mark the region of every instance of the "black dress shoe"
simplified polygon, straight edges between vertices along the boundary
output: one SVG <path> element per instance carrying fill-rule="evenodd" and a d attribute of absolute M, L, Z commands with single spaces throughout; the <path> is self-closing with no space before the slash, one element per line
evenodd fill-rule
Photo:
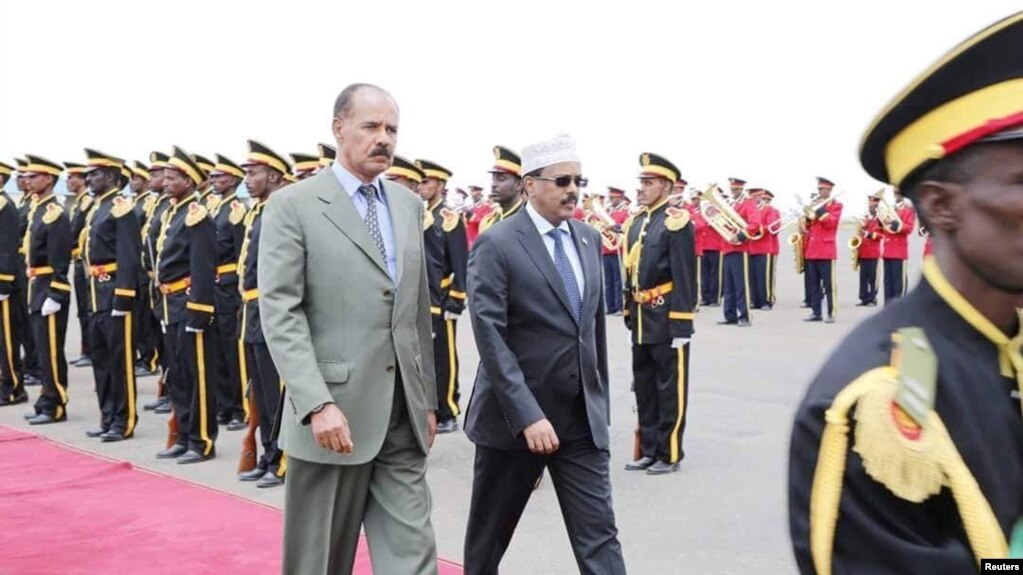
<path fill-rule="evenodd" d="M 717 322 L 718 325 L 735 325 L 738 323 L 735 321 L 722 320 Z"/>
<path fill-rule="evenodd" d="M 90 356 L 84 355 L 73 362 L 74 367 L 88 367 L 93 365 L 93 363 Z"/>
<path fill-rule="evenodd" d="M 677 463 L 670 464 L 663 461 L 657 461 L 646 470 L 647 475 L 659 475 L 677 472 L 679 468 L 679 464 Z"/>
<path fill-rule="evenodd" d="M 876 300 L 870 301 L 868 305 L 871 307 L 875 307 L 878 305 Z"/>
<path fill-rule="evenodd" d="M 268 471 L 260 478 L 256 484 L 257 488 L 267 488 L 280 486 L 284 484 L 284 477 L 279 477 L 272 472 Z"/>
<path fill-rule="evenodd" d="M 266 469 L 257 467 L 249 471 L 243 472 L 238 474 L 238 479 L 242 481 L 257 481 L 261 478 L 268 473 Z"/>
<path fill-rule="evenodd" d="M 131 438 L 131 436 L 125 437 L 122 431 L 110 430 L 101 436 L 101 442 L 119 442 Z"/>
<path fill-rule="evenodd" d="M 870 302 L 862 302 L 862 301 L 855 304 L 855 307 L 865 307 L 871 304 L 868 303 Z"/>
<path fill-rule="evenodd" d="M 803 320 L 803 321 L 808 322 L 821 322 L 823 318 L 819 315 L 811 315 Z"/>
<path fill-rule="evenodd" d="M 176 462 L 179 464 L 191 464 L 206 461 L 216 457 L 215 449 L 211 449 L 210 453 L 204 456 L 200 452 L 193 450 L 189 450 L 178 458 Z"/>
<path fill-rule="evenodd" d="M 763 306 L 760 309 L 764 311 L 769 311 L 773 310 L 773 305 L 771 304 L 767 304 Z"/>
<path fill-rule="evenodd" d="M 152 410 L 154 414 L 167 414 L 171 413 L 172 409 L 170 401 L 169 400 L 156 407 Z"/>
<path fill-rule="evenodd" d="M 156 455 L 156 459 L 172 459 L 180 457 L 188 451 L 185 446 L 179 444 L 175 444 L 170 447 L 160 451 Z"/>
<path fill-rule="evenodd" d="M 34 386 L 41 385 L 42 382 L 38 375 L 27 373 L 23 377 L 23 384 L 27 386 Z"/>
<path fill-rule="evenodd" d="M 456 419 L 449 419 L 444 421 L 438 422 L 437 429 L 437 434 L 443 434 L 455 432 L 459 429 L 458 423 Z"/>
<path fill-rule="evenodd" d="M 23 414 L 23 419 L 27 421 L 32 419 L 36 417 L 39 413 L 38 411 L 32 410 L 34 411 L 25 412 L 27 413 Z"/>
<path fill-rule="evenodd" d="M 739 327 L 748 327 L 751 325 L 750 324 L 749 320 L 745 319 L 739 319 L 736 325 Z"/>
<path fill-rule="evenodd" d="M 22 389 L 20 394 L 12 396 L 5 396 L 0 399 L 0 406 L 7 406 L 20 404 L 28 402 L 28 395 Z"/>
<path fill-rule="evenodd" d="M 169 398 L 166 396 L 162 397 L 159 397 L 153 401 L 143 405 L 143 409 L 147 411 L 152 411 L 164 405 L 169 403 Z"/>
<path fill-rule="evenodd" d="M 234 418 L 229 421 L 226 425 L 226 429 L 229 431 L 235 431 L 245 429 L 249 426 L 241 419 Z"/>
<path fill-rule="evenodd" d="M 223 426 L 228 424 L 231 419 L 230 415 L 226 414 L 218 414 L 216 419 L 219 426 Z"/>
<path fill-rule="evenodd" d="M 625 469 L 630 471 L 637 470 L 645 470 L 652 466 L 656 461 L 653 457 L 643 456 L 636 460 L 630 462 L 625 465 Z"/>
<path fill-rule="evenodd" d="M 87 437 L 92 438 L 101 438 L 105 434 L 109 432 L 109 429 L 101 428 L 94 428 L 86 431 L 85 433 Z"/>
<path fill-rule="evenodd" d="M 66 420 L 66 415 L 60 418 L 56 418 L 52 415 L 47 413 L 41 413 L 28 420 L 29 425 L 42 425 L 62 422 Z"/>

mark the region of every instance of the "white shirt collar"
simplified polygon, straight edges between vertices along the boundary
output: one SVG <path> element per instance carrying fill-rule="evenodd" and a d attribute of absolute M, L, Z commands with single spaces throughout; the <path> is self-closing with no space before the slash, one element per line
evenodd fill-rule
<path fill-rule="evenodd" d="M 527 201 L 526 206 L 526 211 L 536 227 L 541 236 L 545 236 L 552 230 L 556 228 L 549 221 L 538 213 L 534 208 L 531 203 Z M 570 235 L 571 234 L 571 230 L 566 219 L 557 226 L 557 229 Z"/>

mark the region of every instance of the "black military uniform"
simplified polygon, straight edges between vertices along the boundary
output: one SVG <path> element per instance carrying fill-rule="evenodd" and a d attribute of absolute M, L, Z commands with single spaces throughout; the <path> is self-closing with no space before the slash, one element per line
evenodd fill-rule
<path fill-rule="evenodd" d="M 23 274 L 24 260 L 18 252 L 21 244 L 18 232 L 18 217 L 17 206 L 3 190 L 4 185 L 13 173 L 13 167 L 0 162 L 0 295 L 3 299 L 0 303 L 0 406 L 17 404 L 26 402 L 28 397 L 23 384 L 22 364 L 20 356 L 20 344 L 27 326 L 18 322 L 19 318 L 13 311 L 22 296 L 25 287 Z"/>
<path fill-rule="evenodd" d="M 493 150 L 495 162 L 489 173 L 506 173 L 521 178 L 521 158 L 517 153 L 503 146 L 495 146 Z M 500 204 L 495 204 L 494 209 L 485 215 L 480 221 L 478 230 L 481 234 L 498 222 L 506 219 L 517 213 L 525 205 L 525 199 L 521 194 L 506 211 Z"/>
<path fill-rule="evenodd" d="M 694 311 L 697 303 L 695 241 L 694 231 L 688 210 L 672 207 L 665 198 L 656 205 L 645 207 L 625 223 L 626 272 L 623 317 L 632 334 L 633 372 L 641 441 L 641 458 L 629 464 L 628 470 L 646 470 L 652 474 L 674 472 L 684 456 L 682 443 L 688 402 L 689 340 L 693 334 Z M 644 154 L 641 158 L 641 178 L 660 177 L 675 183 L 680 172 L 669 160 L 654 154 Z"/>
<path fill-rule="evenodd" d="M 67 365 L 64 346 L 72 290 L 67 278 L 71 256 L 72 243 L 70 222 L 51 190 L 50 196 L 34 200 L 25 241 L 28 283 L 27 294 L 31 328 L 41 368 L 42 392 L 35 404 L 35 416 L 27 419 L 32 425 L 66 421 L 67 389 Z M 25 170 L 30 173 L 43 173 L 58 178 L 63 168 L 59 164 L 30 154 Z M 45 310 L 55 303 L 60 307 L 57 311 Z"/>
<path fill-rule="evenodd" d="M 22 290 L 20 299 L 12 303 L 12 313 L 19 325 L 25 326 L 25 335 L 22 339 L 24 384 L 29 385 L 39 385 L 41 381 L 40 367 L 34 338 L 31 333 L 28 309 L 28 295 L 27 290 Z M 22 259 L 26 256 L 24 240 L 29 226 L 29 216 L 33 203 L 33 196 L 24 190 L 17 203 L 19 222 L 18 226 L 19 234 L 19 253 Z M 19 277 L 19 284 L 27 286 L 28 280 L 24 266 L 19 266 L 17 273 Z M 19 174 L 25 174 L 24 169 L 28 163 L 25 159 L 15 159 Z"/>
<path fill-rule="evenodd" d="M 81 235 L 85 225 L 86 216 L 93 203 L 93 197 L 89 191 L 84 191 L 69 201 L 70 205 L 66 211 L 71 222 L 72 244 L 72 277 L 77 317 L 79 322 L 81 338 L 80 347 L 80 357 L 70 363 L 76 366 L 85 367 L 91 365 L 88 329 L 87 280 L 83 265 L 81 245 L 82 241 Z M 85 165 L 65 161 L 65 169 L 68 176 L 79 174 L 84 175 Z"/>
<path fill-rule="evenodd" d="M 158 306 L 166 336 L 165 342 L 169 365 L 166 381 L 179 431 L 174 445 L 157 455 L 162 458 L 178 458 L 179 463 L 193 463 L 215 457 L 214 443 L 218 432 L 212 358 L 216 348 L 207 333 L 215 319 L 214 299 L 216 266 L 216 247 L 215 226 L 207 210 L 195 193 L 176 200 L 163 217 L 157 245 L 156 277 L 160 294 Z M 193 159 L 180 148 L 176 148 L 167 169 L 177 170 L 187 175 L 197 186 L 205 177 Z"/>
<path fill-rule="evenodd" d="M 445 424 L 450 425 L 460 413 L 459 402 L 458 361 L 455 317 L 464 311 L 466 296 L 466 270 L 468 258 L 468 246 L 464 222 L 460 214 L 446 207 L 439 193 L 424 213 L 424 246 L 430 295 L 434 340 L 434 354 L 436 373 L 438 405 L 437 417 L 438 425 Z M 425 178 L 434 178 L 445 182 L 453 175 L 450 171 L 432 162 L 417 159 L 416 164 L 424 173 Z"/>
<path fill-rule="evenodd" d="M 226 196 L 211 194 L 206 198 L 206 207 L 215 223 L 217 247 L 217 257 L 215 303 L 217 318 L 214 326 L 218 342 L 217 372 L 219 385 L 217 397 L 219 423 L 227 425 L 229 430 L 242 428 L 248 417 L 248 410 L 244 398 L 247 382 L 242 376 L 241 363 L 244 359 L 244 350 L 240 342 L 239 317 L 241 301 L 238 285 L 238 262 L 245 231 L 243 220 L 248 210 L 243 202 L 237 198 L 237 189 L 232 189 Z M 217 154 L 217 163 L 211 175 L 226 174 L 244 180 L 245 173 L 239 166 L 224 156 Z"/>
<path fill-rule="evenodd" d="M 161 326 L 163 314 L 158 304 L 160 300 L 159 287 L 155 279 L 156 246 L 164 216 L 172 205 L 169 196 L 165 193 L 157 193 L 152 190 L 143 201 L 143 210 L 145 214 L 141 229 L 142 249 L 142 262 L 147 281 L 148 302 L 154 333 L 152 340 L 153 354 L 149 357 L 142 355 L 143 359 L 150 359 L 147 367 L 154 368 L 158 364 L 163 373 L 158 386 L 157 400 L 144 406 L 148 410 L 152 410 L 156 413 L 170 413 L 170 399 L 166 389 L 165 380 L 169 364 L 166 351 L 166 336 Z M 169 158 L 165 153 L 153 151 L 150 156 L 151 170 L 165 170 Z M 142 344 L 141 349 L 146 349 L 146 345 Z"/>
<path fill-rule="evenodd" d="M 1022 333 L 1008 334 L 979 311 L 968 294 L 958 292 L 935 258 L 927 257 L 923 266 L 923 280 L 912 292 L 861 324 L 841 343 L 814 380 L 796 414 L 791 445 L 789 484 L 790 526 L 798 566 L 802 573 L 979 573 L 982 558 L 996 559 L 1008 556 L 1010 535 L 1017 539 L 1023 510 L 1023 418 L 1020 401 L 1023 384 Z M 860 150 L 861 163 L 872 177 L 913 192 L 929 166 L 976 144 L 997 141 L 1020 141 L 1023 136 L 1023 104 L 1013 94 L 1023 75 L 1018 55 L 1023 48 L 1023 13 L 1017 13 L 960 43 L 902 92 L 871 125 Z M 955 239 L 950 230 L 934 248 L 954 251 L 970 282 L 991 273 L 991 264 L 975 261 L 979 249 Z M 1016 183 L 1005 179 L 1000 192 L 1015 192 Z M 989 313 L 1012 313 L 1002 303 Z M 975 165 L 991 166 L 990 154 Z M 970 185 L 963 185 L 958 193 L 970 193 Z"/>

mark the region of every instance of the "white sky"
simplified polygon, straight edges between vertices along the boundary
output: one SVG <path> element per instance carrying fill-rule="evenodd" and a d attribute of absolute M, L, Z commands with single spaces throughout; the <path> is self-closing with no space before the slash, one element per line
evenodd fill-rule
<path fill-rule="evenodd" d="M 859 168 L 856 145 L 875 113 L 916 74 L 963 38 L 1020 8 L 1019 1 L 936 2 L 921 0 L 863 0 L 855 2 L 732 1 L 595 3 L 557 0 L 505 2 L 398 1 L 316 2 L 306 0 L 233 2 L 221 1 L 126 2 L 74 1 L 3 2 L 0 38 L 0 161 L 29 152 L 60 161 L 82 161 L 82 146 L 145 162 L 149 151 L 179 145 L 196 154 L 224 153 L 238 161 L 244 157 L 246 138 L 257 138 L 281 153 L 315 152 L 317 142 L 330 140 L 331 104 L 341 88 L 355 80 L 376 83 L 391 91 L 402 109 L 398 154 L 437 161 L 456 173 L 449 187 L 478 184 L 488 188 L 493 144 L 516 148 L 566 131 L 576 137 L 591 186 L 619 185 L 634 190 L 639 154 L 647 150 L 670 157 L 694 186 L 734 176 L 771 188 L 784 206 L 797 193 L 807 198 L 820 174 L 837 181 L 848 211 L 861 211 L 865 196 L 880 187 Z"/>

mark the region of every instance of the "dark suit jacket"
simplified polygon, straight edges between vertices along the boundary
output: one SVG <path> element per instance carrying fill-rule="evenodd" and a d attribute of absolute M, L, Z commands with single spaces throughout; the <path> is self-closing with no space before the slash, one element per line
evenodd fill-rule
<path fill-rule="evenodd" d="M 573 317 L 562 281 L 538 231 L 525 209 L 478 236 L 468 263 L 469 308 L 481 361 L 465 419 L 465 433 L 474 443 L 496 449 L 526 449 L 522 429 L 546 417 L 561 437 L 585 427 L 600 450 L 608 448 L 609 402 L 600 236 L 593 228 L 575 220 L 568 221 L 586 280 L 580 323 Z"/>

